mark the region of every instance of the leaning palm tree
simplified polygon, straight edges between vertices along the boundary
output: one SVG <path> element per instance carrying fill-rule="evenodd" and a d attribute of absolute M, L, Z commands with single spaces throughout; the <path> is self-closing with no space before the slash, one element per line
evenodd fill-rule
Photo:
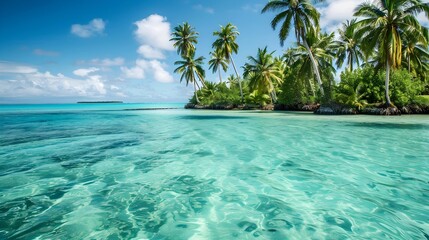
<path fill-rule="evenodd" d="M 268 53 L 266 47 L 263 49 L 258 49 L 258 52 L 256 58 L 251 56 L 248 57 L 249 63 L 246 63 L 244 67 L 244 77 L 249 79 L 249 86 L 252 91 L 256 91 L 260 93 L 266 93 L 270 94 L 271 98 L 271 102 L 274 103 L 277 99 L 276 91 L 275 87 L 283 82 L 283 73 L 278 64 L 272 55 L 274 52 Z"/>
<path fill-rule="evenodd" d="M 319 66 L 325 71 L 321 72 L 327 76 L 328 76 L 335 72 L 335 69 L 332 64 L 335 54 L 334 52 L 335 46 L 333 41 L 334 37 L 334 33 L 328 34 L 324 33 L 320 33 L 320 29 L 312 27 L 309 27 L 307 34 L 305 38 L 306 41 L 311 50 L 310 52 L 307 51 L 307 47 L 300 43 L 298 45 L 295 49 L 292 49 L 292 56 L 290 61 L 293 68 L 297 69 L 301 76 L 307 76 L 309 85 L 314 97 L 315 95 L 315 87 L 311 78 L 308 73 L 310 73 L 313 66 L 313 58 L 316 63 Z"/>
<path fill-rule="evenodd" d="M 353 64 L 356 64 L 359 69 L 360 64 L 360 60 L 364 59 L 363 53 L 360 47 L 360 42 L 356 35 L 356 27 L 355 23 L 358 20 L 354 19 L 350 21 L 348 20 L 343 24 L 342 29 L 338 29 L 339 35 L 339 40 L 335 41 L 335 43 L 337 50 L 337 59 L 336 64 L 337 68 L 341 68 L 346 60 L 347 58 L 347 66 L 349 71 L 353 71 Z"/>
<path fill-rule="evenodd" d="M 236 39 L 239 34 L 236 27 L 229 22 L 225 27 L 221 26 L 220 31 L 213 32 L 213 35 L 218 37 L 212 45 L 212 47 L 221 53 L 227 61 L 231 61 L 233 67 L 238 80 L 239 85 L 240 89 L 240 93 L 242 102 L 244 101 L 242 88 L 239 74 L 238 74 L 232 55 L 233 53 L 237 54 L 239 46 L 236 42 Z"/>
<path fill-rule="evenodd" d="M 268 11 L 280 12 L 275 16 L 271 22 L 272 29 L 275 29 L 280 22 L 283 21 L 279 33 L 280 43 L 282 47 L 292 28 L 294 28 L 296 40 L 304 46 L 309 54 L 312 64 L 312 69 L 319 85 L 322 96 L 324 95 L 324 91 L 319 69 L 316 61 L 306 40 L 307 30 L 310 26 L 318 26 L 320 15 L 316 9 L 309 0 L 273 0 L 268 2 L 262 10 L 262 14 Z"/>
<path fill-rule="evenodd" d="M 173 33 L 172 34 L 172 38 L 169 40 L 174 42 L 173 46 L 177 49 L 177 53 L 183 57 L 185 57 L 195 52 L 195 44 L 197 44 L 198 33 L 196 32 L 194 28 L 190 26 L 186 21 L 183 25 L 176 26 Z"/>
<path fill-rule="evenodd" d="M 213 73 L 218 72 L 220 81 L 221 84 L 222 82 L 221 69 L 221 67 L 223 71 L 226 72 L 228 67 L 228 62 L 225 58 L 223 54 L 219 51 L 215 51 L 211 53 L 212 57 L 209 61 L 209 69 L 213 69 L 212 70 Z"/>
<path fill-rule="evenodd" d="M 184 78 L 186 81 L 186 87 L 191 82 L 194 86 L 195 95 L 197 103 L 199 103 L 199 101 L 197 91 L 197 86 L 199 90 L 201 88 L 200 87 L 197 81 L 198 79 L 202 84 L 204 87 L 204 82 L 205 72 L 202 66 L 203 64 L 204 57 L 199 57 L 195 59 L 195 53 L 192 53 L 188 55 L 190 56 L 185 56 L 184 55 L 183 60 L 177 61 L 173 64 L 178 65 L 179 65 L 173 72 L 182 74 L 180 80 L 181 83 Z"/>
<path fill-rule="evenodd" d="M 358 37 L 365 40 L 361 43 L 363 48 L 368 50 L 378 50 L 378 52 L 383 59 L 386 68 L 385 91 L 386 105 L 390 107 L 391 103 L 389 93 L 390 70 L 400 67 L 402 59 L 402 43 L 406 36 L 413 35 L 421 42 L 427 45 L 427 41 L 421 26 L 415 16 L 418 13 L 423 12 L 429 17 L 429 3 L 424 3 L 420 0 L 376 0 L 375 3 L 364 3 L 358 6 L 353 16 L 364 18 L 357 23 L 360 30 L 358 30 Z"/>

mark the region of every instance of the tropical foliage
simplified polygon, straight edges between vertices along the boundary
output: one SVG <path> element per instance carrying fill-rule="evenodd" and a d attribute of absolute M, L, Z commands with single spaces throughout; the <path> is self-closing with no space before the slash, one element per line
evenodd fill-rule
<path fill-rule="evenodd" d="M 197 81 L 198 79 L 204 86 L 204 80 L 205 72 L 202 66 L 204 58 L 202 57 L 194 58 L 195 53 L 191 53 L 184 57 L 183 56 L 183 60 L 177 61 L 173 64 L 178 65 L 180 65 L 173 71 L 181 74 L 180 82 L 184 79 L 186 80 L 186 84 L 187 86 L 190 82 L 194 85 L 194 89 L 196 93 L 197 87 L 200 88 L 200 87 Z M 196 94 L 196 101 L 199 102 L 198 96 Z"/>
<path fill-rule="evenodd" d="M 238 80 L 239 85 L 240 89 L 240 95 L 243 102 L 243 93 L 239 74 L 238 74 L 232 55 L 233 53 L 237 54 L 239 46 L 236 42 L 236 39 L 239 34 L 236 27 L 230 23 L 225 26 L 221 26 L 221 30 L 213 32 L 213 35 L 218 37 L 212 45 L 215 50 L 215 52 L 219 52 L 226 60 L 231 62 Z"/>
<path fill-rule="evenodd" d="M 262 14 L 268 11 L 280 12 L 275 16 L 271 22 L 272 29 L 275 29 L 279 23 L 283 21 L 279 33 L 280 44 L 283 45 L 290 32 L 292 27 L 293 27 L 298 44 L 301 44 L 306 49 L 311 60 L 313 70 L 320 88 L 321 95 L 324 95 L 324 91 L 319 69 L 319 67 L 313 55 L 310 47 L 307 41 L 307 35 L 308 29 L 312 26 L 318 28 L 320 15 L 314 6 L 307 0 L 274 0 L 268 2 L 262 10 Z"/>
<path fill-rule="evenodd" d="M 364 58 L 364 54 L 361 48 L 361 44 L 359 39 L 356 34 L 357 30 L 356 25 L 356 18 L 350 21 L 348 20 L 343 24 L 342 29 L 338 30 L 339 35 L 339 39 L 334 42 L 337 53 L 336 67 L 341 68 L 347 60 L 347 68 L 349 71 L 353 71 L 353 67 L 355 64 L 359 68 L 361 62 Z"/>
<path fill-rule="evenodd" d="M 269 94 L 272 103 L 276 102 L 277 98 L 276 87 L 283 82 L 283 73 L 281 69 L 280 63 L 275 61 L 272 53 L 268 53 L 266 47 L 263 49 L 258 49 L 258 53 L 256 58 L 251 56 L 248 57 L 249 63 L 246 63 L 244 67 L 244 77 L 249 80 L 249 86 L 251 91 L 256 91 L 256 93 L 265 94 Z"/>
<path fill-rule="evenodd" d="M 232 55 L 238 54 L 237 38 L 239 34 L 237 27 L 229 23 L 213 33 L 215 38 L 207 67 L 220 78 L 218 83 L 206 81 L 204 67 L 204 56 L 196 57 L 198 38 L 198 33 L 187 22 L 175 27 L 171 39 L 181 60 L 174 62 L 178 66 L 174 72 L 181 74 L 180 80 L 193 85 L 195 91 L 190 103 L 213 107 L 224 106 L 235 107 L 243 104 L 261 106 L 268 104 L 299 105 L 313 103 L 334 102 L 360 110 L 368 104 L 383 104 L 401 106 L 427 99 L 418 95 L 429 94 L 429 30 L 420 24 L 416 17 L 418 13 L 424 13 L 429 17 L 429 3 L 424 3 L 420 0 L 377 0 L 359 5 L 354 14 L 358 18 L 345 21 L 339 30 L 336 39 L 334 33 L 323 32 L 319 26 L 320 14 L 310 0 L 271 0 L 262 8 L 262 13 L 271 12 L 275 13 L 270 25 L 274 30 L 278 27 L 279 40 L 282 47 L 291 32 L 295 34 L 296 44 L 276 56 L 274 52 L 268 52 L 267 47 L 258 49 L 256 56 L 247 56 L 247 62 L 242 66 L 243 75 L 239 74 Z M 337 69 L 344 69 L 338 81 L 334 81 Z M 225 82 L 222 78 L 223 72 L 229 74 Z M 228 72 L 230 63 L 234 74 Z"/>
<path fill-rule="evenodd" d="M 357 23 L 359 29 L 356 36 L 366 40 L 362 42 L 362 47 L 368 51 L 377 50 L 379 55 L 382 57 L 381 61 L 386 65 L 385 84 L 385 96 L 387 105 L 391 105 L 389 90 L 390 73 L 391 69 L 396 69 L 401 66 L 402 58 L 402 44 L 405 40 L 407 36 L 413 35 L 417 41 L 421 42 L 427 45 L 427 30 L 421 26 L 415 15 L 420 12 L 424 12 L 429 16 L 429 5 L 424 3 L 420 0 L 378 0 L 373 3 L 363 3 L 356 9 L 355 16 L 364 18 Z"/>

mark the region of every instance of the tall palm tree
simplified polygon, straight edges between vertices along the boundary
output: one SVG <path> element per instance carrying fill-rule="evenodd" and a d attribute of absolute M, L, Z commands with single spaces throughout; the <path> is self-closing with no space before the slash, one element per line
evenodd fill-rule
<path fill-rule="evenodd" d="M 221 26 L 220 31 L 214 31 L 213 35 L 218 37 L 212 45 L 212 47 L 221 53 L 228 62 L 231 62 L 238 80 L 239 85 L 240 89 L 240 93 L 242 102 L 244 101 L 242 88 L 239 74 L 238 74 L 232 55 L 233 53 L 237 54 L 239 46 L 236 42 L 236 39 L 239 34 L 236 27 L 229 22 L 225 27 Z"/>
<path fill-rule="evenodd" d="M 389 93 L 390 70 L 397 68 L 401 65 L 402 57 L 402 43 L 406 36 L 413 35 L 420 41 L 426 45 L 427 41 L 421 26 L 415 15 L 423 11 L 429 17 L 429 3 L 424 3 L 420 0 L 376 0 L 375 3 L 364 3 L 358 6 L 353 16 L 364 18 L 357 23 L 360 28 L 357 33 L 360 38 L 366 40 L 362 42 L 363 49 L 377 50 L 384 60 L 386 68 L 385 91 L 386 105 L 390 107 L 391 103 Z"/>
<path fill-rule="evenodd" d="M 204 87 L 204 82 L 205 72 L 202 66 L 203 64 L 204 57 L 201 56 L 195 59 L 195 53 L 192 53 L 187 56 L 183 56 L 183 60 L 177 61 L 173 64 L 178 65 L 179 65 L 173 72 L 182 74 L 180 80 L 181 83 L 184 78 L 186 81 L 186 85 L 187 87 L 189 83 L 192 83 L 194 87 L 195 94 L 197 103 L 199 103 L 199 101 L 197 91 L 197 85 L 199 89 L 200 87 L 198 84 L 197 80 L 199 80 L 202 84 Z"/>
<path fill-rule="evenodd" d="M 292 27 L 294 28 L 296 40 L 304 46 L 309 54 L 312 64 L 312 68 L 318 82 L 322 96 L 324 95 L 324 91 L 319 69 L 316 61 L 306 40 L 307 30 L 310 26 L 314 26 L 318 27 L 320 15 L 316 9 L 309 0 L 273 0 L 268 2 L 262 10 L 262 14 L 268 11 L 279 12 L 273 19 L 270 24 L 274 30 L 280 22 L 283 21 L 279 32 L 280 44 L 283 45 L 290 32 Z"/>
<path fill-rule="evenodd" d="M 213 69 L 212 70 L 213 73 L 218 72 L 220 81 L 221 84 L 222 82 L 221 69 L 221 67 L 223 71 L 226 72 L 228 67 L 228 62 L 225 58 L 223 54 L 219 51 L 215 51 L 211 53 L 212 56 L 208 63 L 209 63 L 209 69 Z"/>
<path fill-rule="evenodd" d="M 357 63 L 356 64 L 359 69 L 360 64 L 360 60 L 364 59 L 363 53 L 360 47 L 360 42 L 356 35 L 356 18 L 350 21 L 348 20 L 343 24 L 342 29 L 339 29 L 339 40 L 335 41 L 335 44 L 337 48 L 337 59 L 336 64 L 337 68 L 341 68 L 347 58 L 347 66 L 349 71 L 353 71 L 353 64 Z"/>
<path fill-rule="evenodd" d="M 271 97 L 271 102 L 274 103 L 277 99 L 275 88 L 277 85 L 283 82 L 283 73 L 279 67 L 273 56 L 272 57 L 273 52 L 269 53 L 267 51 L 267 46 L 263 49 L 258 49 L 258 52 L 256 58 L 251 56 L 248 57 L 249 63 L 246 63 L 244 67 L 244 77 L 249 79 L 249 86 L 252 91 L 257 91 L 260 93 L 269 93 Z"/>
<path fill-rule="evenodd" d="M 196 48 L 195 49 L 195 44 L 197 44 L 198 33 L 195 30 L 195 29 L 186 22 L 182 24 L 184 25 L 175 26 L 173 34 L 172 32 L 172 38 L 169 40 L 174 42 L 173 46 L 177 49 L 177 53 L 183 57 L 185 57 L 194 53 Z"/>
<path fill-rule="evenodd" d="M 334 50 L 335 48 L 333 40 L 334 38 L 334 33 L 328 34 L 325 33 L 321 34 L 319 28 L 309 27 L 305 39 L 307 43 L 310 48 L 310 52 L 308 52 L 307 48 L 304 44 L 300 43 L 296 48 L 292 50 L 292 55 L 291 59 L 292 67 L 297 69 L 301 76 L 307 76 L 313 66 L 313 58 L 317 65 L 324 69 L 323 73 L 326 77 L 330 75 L 336 71 L 332 64 L 335 55 Z M 315 88 L 311 78 L 308 76 L 309 84 L 311 91 L 315 97 Z"/>

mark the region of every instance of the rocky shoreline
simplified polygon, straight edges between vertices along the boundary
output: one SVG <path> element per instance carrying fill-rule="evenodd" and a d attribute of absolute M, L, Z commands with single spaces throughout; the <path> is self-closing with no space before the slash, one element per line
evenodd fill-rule
<path fill-rule="evenodd" d="M 424 106 L 413 104 L 399 108 L 395 107 L 386 107 L 382 105 L 378 106 L 373 106 L 364 108 L 360 110 L 337 104 L 328 104 L 324 105 L 316 104 L 297 104 L 293 105 L 277 104 L 275 105 L 271 104 L 263 106 L 255 105 L 249 105 L 245 104 L 241 105 L 209 105 L 211 106 L 197 105 L 189 103 L 185 105 L 185 109 L 195 109 L 218 110 L 254 110 L 277 111 L 295 111 L 312 112 L 319 115 L 355 115 L 359 114 L 370 115 L 384 115 L 391 116 L 389 115 L 423 114 L 429 114 L 429 106 Z"/>

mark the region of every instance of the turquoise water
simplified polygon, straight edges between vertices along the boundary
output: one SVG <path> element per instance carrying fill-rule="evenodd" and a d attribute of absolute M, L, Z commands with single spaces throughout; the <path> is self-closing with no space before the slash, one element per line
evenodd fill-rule
<path fill-rule="evenodd" d="M 119 104 L 113 106 L 103 105 L 64 105 L 0 106 L 0 239 L 429 239 L 429 116 L 376 117 L 372 116 L 317 116 L 307 113 L 199 111 L 185 110 L 121 111 L 131 105 Z M 135 108 L 159 106 L 142 104 Z"/>

